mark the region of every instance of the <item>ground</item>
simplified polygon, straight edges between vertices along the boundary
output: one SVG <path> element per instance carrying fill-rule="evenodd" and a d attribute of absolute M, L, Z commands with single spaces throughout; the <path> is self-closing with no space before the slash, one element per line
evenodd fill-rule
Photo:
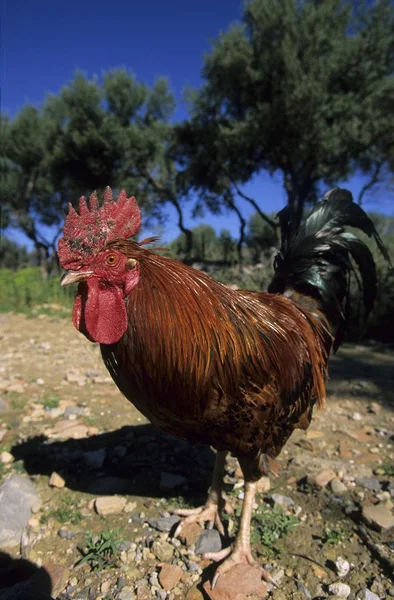
<path fill-rule="evenodd" d="M 0 588 L 32 575 L 43 564 L 53 581 L 46 589 L 56 599 L 142 600 L 152 598 L 233 600 L 264 597 L 255 590 L 242 591 L 242 571 L 237 590 L 211 592 L 208 583 L 214 567 L 199 554 L 203 542 L 210 550 L 225 542 L 210 532 L 200 539 L 200 530 L 190 526 L 180 541 L 171 539 L 175 521 L 170 515 L 173 507 L 201 505 L 208 485 L 214 456 L 210 449 L 190 446 L 155 429 L 118 391 L 103 367 L 98 346 L 90 343 L 73 328 L 70 319 L 61 318 L 54 313 L 31 317 L 18 314 L 1 314 L 0 415 L 0 478 L 4 483 L 13 472 L 31 479 L 40 497 L 40 504 L 35 506 L 21 545 L 3 548 L 0 554 L 7 573 Z M 268 593 L 276 600 L 340 597 L 377 599 L 394 597 L 393 501 L 394 497 L 394 351 L 385 346 L 371 345 L 346 346 L 332 359 L 326 408 L 316 411 L 310 430 L 294 434 L 279 459 L 279 477 L 261 481 L 252 533 L 254 554 L 260 563 L 268 567 L 280 585 Z M 230 534 L 236 529 L 243 487 L 236 461 L 230 458 L 227 464 L 226 495 L 234 513 L 225 519 Z M 333 583 L 347 584 L 338 588 L 328 588 Z"/>

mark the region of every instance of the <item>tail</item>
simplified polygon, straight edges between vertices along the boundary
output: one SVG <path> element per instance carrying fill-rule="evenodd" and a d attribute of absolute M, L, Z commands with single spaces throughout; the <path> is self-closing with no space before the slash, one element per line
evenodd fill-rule
<path fill-rule="evenodd" d="M 348 226 L 359 229 L 375 240 L 380 251 L 392 269 L 393 268 L 387 251 L 371 220 L 361 207 L 354 203 L 351 193 L 346 189 L 335 188 L 325 194 L 322 201 L 317 204 L 305 221 L 297 228 L 294 221 L 294 216 L 290 207 L 286 207 L 278 214 L 282 236 L 282 245 L 274 261 L 275 275 L 267 291 L 274 293 L 283 293 L 288 290 L 316 299 L 334 329 L 334 351 L 340 344 L 349 321 L 350 311 L 350 276 L 354 274 L 362 295 L 366 318 L 372 309 L 377 291 L 377 280 L 375 263 L 369 248 L 354 234 L 344 229 Z"/>

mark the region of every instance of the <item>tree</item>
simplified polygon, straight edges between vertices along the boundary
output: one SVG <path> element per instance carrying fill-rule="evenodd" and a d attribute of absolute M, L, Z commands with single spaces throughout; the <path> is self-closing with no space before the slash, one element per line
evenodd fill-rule
<path fill-rule="evenodd" d="M 238 193 L 242 184 L 264 169 L 273 174 L 280 171 L 289 204 L 293 206 L 300 221 L 305 206 L 318 200 L 320 184 L 330 185 L 347 178 L 358 169 L 371 176 L 371 187 L 378 180 L 383 169 L 394 155 L 394 116 L 391 108 L 394 97 L 394 7 L 390 1 L 355 3 L 349 0 L 252 0 L 245 7 L 242 24 L 236 24 L 218 38 L 206 58 L 202 72 L 205 82 L 201 90 L 193 95 L 191 120 L 178 129 L 183 156 L 183 166 L 197 189 L 219 195 L 230 189 Z"/>

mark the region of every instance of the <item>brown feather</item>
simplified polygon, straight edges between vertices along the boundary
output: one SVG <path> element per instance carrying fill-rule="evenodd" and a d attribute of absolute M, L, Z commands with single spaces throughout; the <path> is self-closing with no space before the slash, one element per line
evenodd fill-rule
<path fill-rule="evenodd" d="M 153 253 L 130 241 L 121 241 L 110 244 L 140 262 L 140 282 L 126 299 L 129 322 L 128 331 L 117 344 L 102 347 L 103 358 L 118 387 L 131 402 L 156 425 L 174 435 L 232 451 L 237 457 L 250 457 L 251 478 L 257 479 L 265 469 L 262 455 L 276 457 L 295 427 L 308 427 L 314 403 L 324 401 L 326 368 L 331 339 L 327 322 L 315 305 L 313 310 L 283 296 L 234 290 L 181 263 Z"/>

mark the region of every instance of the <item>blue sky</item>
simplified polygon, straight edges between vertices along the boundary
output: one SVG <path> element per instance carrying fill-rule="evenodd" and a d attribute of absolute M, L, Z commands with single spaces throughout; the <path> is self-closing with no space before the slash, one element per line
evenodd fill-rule
<path fill-rule="evenodd" d="M 178 100 L 176 117 L 182 120 L 186 115 L 186 107 L 182 101 L 182 91 L 187 84 L 197 88 L 201 83 L 200 75 L 204 53 L 210 49 L 210 41 L 241 16 L 242 4 L 240 0 L 123 0 L 79 0 L 62 1 L 58 0 L 1 0 L 2 32 L 1 65 L 2 111 L 14 116 L 26 102 L 40 106 L 47 93 L 56 93 L 71 80 L 78 68 L 90 76 L 118 67 L 126 67 L 134 72 L 137 78 L 151 84 L 159 75 L 167 75 Z M 271 178 L 267 175 L 262 175 L 242 189 L 257 200 L 266 212 L 278 211 L 284 204 L 285 200 L 280 177 Z M 207 214 L 203 220 L 218 228 L 228 228 L 236 235 L 238 224 L 233 216 L 213 217 Z M 392 214 L 392 199 L 385 199 L 373 193 L 367 198 L 366 207 L 371 210 L 379 209 Z M 163 237 L 170 239 L 177 234 L 174 215 L 170 212 Z M 359 177 L 346 184 L 356 195 L 362 184 Z M 239 204 L 247 217 L 251 211 L 240 200 Z M 187 224 L 193 225 L 188 215 Z"/>

